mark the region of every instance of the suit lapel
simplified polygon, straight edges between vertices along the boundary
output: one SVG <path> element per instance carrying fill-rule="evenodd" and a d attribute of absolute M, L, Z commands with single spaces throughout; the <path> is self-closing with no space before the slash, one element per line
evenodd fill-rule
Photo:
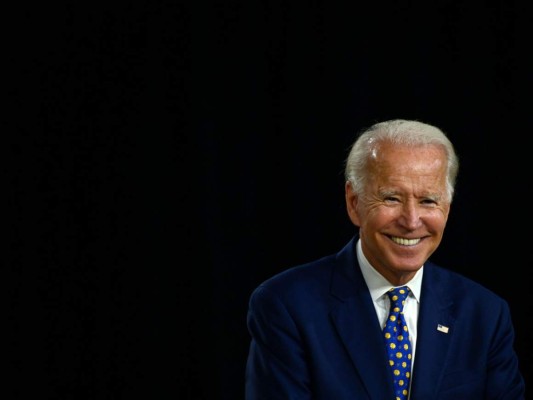
<path fill-rule="evenodd" d="M 369 292 L 357 263 L 354 242 L 352 241 L 338 254 L 336 267 L 332 279 L 331 292 L 335 299 L 331 311 L 332 321 L 352 361 L 357 373 L 367 390 L 369 397 L 378 399 L 389 398 L 394 398 L 394 392 L 390 372 L 388 368 L 385 347 L 381 335 L 381 330 Z"/>
<path fill-rule="evenodd" d="M 391 376 L 387 366 L 387 359 L 385 353 L 385 348 L 375 314 L 369 315 L 363 311 L 367 306 L 359 298 L 347 302 L 332 311 L 332 320 L 360 378 L 367 391 L 370 398 L 382 399 L 387 398 L 394 398 L 394 393 Z"/>
<path fill-rule="evenodd" d="M 441 279 L 438 273 L 431 265 L 427 265 L 424 269 L 421 297 L 421 304 L 418 321 L 416 352 L 412 388 L 411 392 L 415 398 L 435 398 L 443 374 L 445 361 L 453 334 L 454 319 L 450 312 L 452 303 L 448 295 L 441 289 L 447 285 Z"/>

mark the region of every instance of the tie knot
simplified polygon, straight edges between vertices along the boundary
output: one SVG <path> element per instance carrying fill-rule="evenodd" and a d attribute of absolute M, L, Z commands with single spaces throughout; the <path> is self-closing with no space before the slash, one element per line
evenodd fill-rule
<path fill-rule="evenodd" d="M 399 308 L 401 312 L 402 309 L 403 311 L 403 305 L 406 298 L 409 292 L 409 288 L 407 286 L 403 286 L 401 287 L 391 288 L 387 293 L 390 299 L 391 303 L 391 308 Z"/>

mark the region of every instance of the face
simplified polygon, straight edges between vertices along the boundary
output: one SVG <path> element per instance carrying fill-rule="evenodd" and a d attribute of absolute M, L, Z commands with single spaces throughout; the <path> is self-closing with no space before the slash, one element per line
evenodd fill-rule
<path fill-rule="evenodd" d="M 359 196 L 354 193 L 350 184 L 346 184 L 345 190 L 347 209 L 351 221 L 359 228 L 363 253 L 375 269 L 394 285 L 400 285 L 409 281 L 441 243 L 450 208 L 450 203 L 446 191 L 446 158 L 444 150 L 436 146 L 427 146 L 412 148 L 388 144 L 381 144 L 376 147 L 373 158 L 369 166 L 370 179 L 363 195 Z"/>

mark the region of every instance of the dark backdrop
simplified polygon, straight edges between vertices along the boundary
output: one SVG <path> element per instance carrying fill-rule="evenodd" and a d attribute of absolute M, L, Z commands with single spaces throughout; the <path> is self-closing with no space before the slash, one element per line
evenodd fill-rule
<path fill-rule="evenodd" d="M 530 200 L 530 151 L 525 147 L 532 128 L 528 105 L 531 82 L 529 13 L 521 2 L 383 2 L 362 6 L 344 2 L 308 1 L 261 2 L 252 0 L 195 2 L 61 2 L 11 6 L 5 12 L 5 109 L 5 223 L 7 239 L 1 283 L 4 340 L 1 358 L 8 368 L 1 390 L 10 399 L 242 399 L 245 363 L 249 339 L 245 326 L 248 295 L 264 279 L 295 264 L 338 251 L 354 232 L 344 210 L 342 169 L 347 150 L 359 129 L 385 118 L 414 118 L 436 124 L 445 130 L 456 145 L 462 164 L 452 212 L 442 245 L 434 255 L 434 261 L 474 278 L 509 300 L 516 326 L 516 347 L 526 381 L 533 384 L 531 343 L 526 325 L 531 313 L 526 297 L 531 290 Z"/>

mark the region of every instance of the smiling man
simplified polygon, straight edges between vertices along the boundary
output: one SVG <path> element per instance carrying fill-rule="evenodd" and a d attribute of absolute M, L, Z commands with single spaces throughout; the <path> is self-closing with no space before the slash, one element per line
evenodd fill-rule
<path fill-rule="evenodd" d="M 246 370 L 245 400 L 347 400 L 378 399 L 382 400 L 493 399 L 521 400 L 525 398 L 524 382 L 514 349 L 514 332 L 508 302 L 476 282 L 430 261 L 431 256 L 441 243 L 450 211 L 459 164 L 453 145 L 439 128 L 419 121 L 393 120 L 378 123 L 361 132 L 350 150 L 345 167 L 345 196 L 348 215 L 357 232 L 339 252 L 305 264 L 292 267 L 263 282 L 253 292 L 250 298 L 247 322 L 251 340 Z"/>

